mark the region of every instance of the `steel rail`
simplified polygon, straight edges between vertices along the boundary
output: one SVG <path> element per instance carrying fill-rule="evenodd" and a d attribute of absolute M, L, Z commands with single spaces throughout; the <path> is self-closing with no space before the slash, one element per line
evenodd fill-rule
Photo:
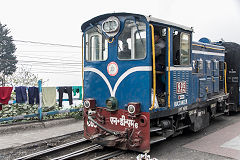
<path fill-rule="evenodd" d="M 104 160 L 111 159 L 112 158 L 123 154 L 127 152 L 126 151 L 118 150 L 116 151 L 114 151 L 106 154 L 92 159 L 93 160 Z"/>
<path fill-rule="evenodd" d="M 51 159 L 52 160 L 61 160 L 70 159 L 74 157 L 80 156 L 81 155 L 95 150 L 102 149 L 102 146 L 97 144 L 93 145 L 92 145 L 83 149 L 81 149 L 79 150 L 65 155 Z"/>
<path fill-rule="evenodd" d="M 72 142 L 66 143 L 52 148 L 41 151 L 31 154 L 15 159 L 16 160 L 25 160 L 30 159 L 41 156 L 45 154 L 49 153 L 62 149 L 78 144 L 84 142 L 88 140 L 84 138 L 77 140 Z"/>

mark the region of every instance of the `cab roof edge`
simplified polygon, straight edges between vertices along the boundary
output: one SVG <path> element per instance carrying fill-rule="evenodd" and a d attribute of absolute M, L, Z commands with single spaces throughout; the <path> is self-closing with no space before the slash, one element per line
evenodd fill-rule
<path fill-rule="evenodd" d="M 155 18 L 151 16 L 145 16 L 148 22 L 155 22 L 165 24 L 171 26 L 175 26 L 182 29 L 192 32 L 193 32 L 193 28 L 187 27 L 183 25 L 178 24 L 168 21 L 157 18 Z"/>

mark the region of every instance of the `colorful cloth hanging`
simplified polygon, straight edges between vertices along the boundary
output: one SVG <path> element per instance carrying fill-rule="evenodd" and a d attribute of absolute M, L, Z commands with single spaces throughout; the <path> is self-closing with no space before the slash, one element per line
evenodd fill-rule
<path fill-rule="evenodd" d="M 43 106 L 46 107 L 50 107 L 55 105 L 56 103 L 56 87 L 43 87 L 42 90 L 42 98 Z"/>
<path fill-rule="evenodd" d="M 75 97 L 77 92 L 78 94 L 79 92 L 79 98 L 81 101 L 82 97 L 82 86 L 73 86 L 72 89 Z"/>
<path fill-rule="evenodd" d="M 27 92 L 26 91 L 27 87 L 23 86 L 19 86 L 21 87 L 15 87 L 16 97 L 16 103 L 25 103 L 27 100 Z"/>
<path fill-rule="evenodd" d="M 0 103 L 3 104 L 8 104 L 9 100 L 10 100 L 13 87 L 0 87 Z"/>
<path fill-rule="evenodd" d="M 72 87 L 59 87 L 58 92 L 59 90 L 59 106 L 62 107 L 63 93 L 67 93 L 68 95 L 69 105 L 73 104 L 72 95 Z"/>
<path fill-rule="evenodd" d="M 39 104 L 39 91 L 37 87 L 29 87 L 28 90 L 29 104 Z"/>

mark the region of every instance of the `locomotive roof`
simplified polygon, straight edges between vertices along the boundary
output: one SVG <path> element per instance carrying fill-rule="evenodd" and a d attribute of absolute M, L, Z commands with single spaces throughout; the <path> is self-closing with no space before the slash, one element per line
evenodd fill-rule
<path fill-rule="evenodd" d="M 194 49 L 201 50 L 204 48 L 210 51 L 218 52 L 221 53 L 225 53 L 225 47 L 220 45 L 205 43 L 199 42 L 195 42 L 193 41 L 192 43 L 193 47 L 193 51 Z"/>
<path fill-rule="evenodd" d="M 192 33 L 193 29 L 192 28 L 184 26 L 184 25 L 177 24 L 172 22 L 156 18 L 155 18 L 151 16 L 146 16 L 138 14 L 128 13 L 124 13 L 124 12 L 122 13 L 111 13 L 105 14 L 95 17 L 88 21 L 84 23 L 83 23 L 81 27 L 82 31 L 84 31 L 89 25 L 94 24 L 102 20 L 106 19 L 111 16 L 132 16 L 144 18 L 149 22 L 156 23 L 165 24 L 169 26 L 172 26 L 180 28 L 184 30 L 191 31 Z"/>

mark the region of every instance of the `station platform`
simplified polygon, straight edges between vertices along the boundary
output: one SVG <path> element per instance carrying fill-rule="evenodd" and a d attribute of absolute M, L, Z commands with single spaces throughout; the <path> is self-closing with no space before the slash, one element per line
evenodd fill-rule
<path fill-rule="evenodd" d="M 231 125 L 217 131 L 206 136 L 196 140 L 183 146 L 183 147 L 199 151 L 209 153 L 231 158 L 236 159 L 240 159 L 240 122 L 238 122 Z"/>
<path fill-rule="evenodd" d="M 1 150 L 14 147 L 22 146 L 22 145 L 51 138 L 62 136 L 68 134 L 69 134 L 83 130 L 83 122 L 84 121 L 71 118 L 70 119 L 66 119 L 54 120 L 39 122 L 34 122 L 22 124 L 6 125 L 1 125 L 0 128 L 0 150 Z"/>

